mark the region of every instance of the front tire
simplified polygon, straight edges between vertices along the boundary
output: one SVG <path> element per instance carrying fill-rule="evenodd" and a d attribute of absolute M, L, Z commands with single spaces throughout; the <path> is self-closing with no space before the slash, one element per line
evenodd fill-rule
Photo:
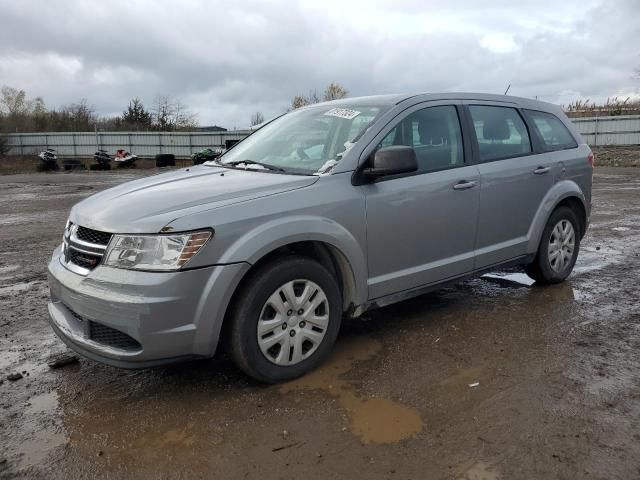
<path fill-rule="evenodd" d="M 543 232 L 538 250 L 534 261 L 525 267 L 526 273 L 539 284 L 553 284 L 562 282 L 570 275 L 578 256 L 580 244 L 580 224 L 576 215 L 572 209 L 563 206 L 558 208 L 552 213 Z"/>
<path fill-rule="evenodd" d="M 232 311 L 227 346 L 236 365 L 249 376 L 266 383 L 276 383 L 296 378 L 316 368 L 328 355 L 339 332 L 342 313 L 342 296 L 335 277 L 323 266 L 314 260 L 303 257 L 280 258 L 265 265 L 253 274 L 236 297 L 236 302 Z"/>

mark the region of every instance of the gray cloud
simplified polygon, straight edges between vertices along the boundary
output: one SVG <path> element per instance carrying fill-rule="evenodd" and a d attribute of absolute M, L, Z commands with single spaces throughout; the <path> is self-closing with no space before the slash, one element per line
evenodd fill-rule
<path fill-rule="evenodd" d="M 469 0 L 424 2 L 419 0 L 381 1 L 243 1 L 94 1 L 0 0 L 0 83 L 24 89 L 32 96 L 41 95 L 51 107 L 86 97 L 101 114 L 119 113 L 134 95 L 149 104 L 157 93 L 173 94 L 199 114 L 200 123 L 244 127 L 253 111 L 262 110 L 267 117 L 282 112 L 294 94 L 322 87 L 332 80 L 344 84 L 352 95 L 413 91 L 476 91 L 501 92 L 511 83 L 510 93 L 564 104 L 576 98 L 602 99 L 614 95 L 638 94 L 640 82 L 632 78 L 634 68 L 640 67 L 640 2 L 628 0 L 614 2 L 541 0 L 520 5 L 504 0 L 481 2 Z"/>

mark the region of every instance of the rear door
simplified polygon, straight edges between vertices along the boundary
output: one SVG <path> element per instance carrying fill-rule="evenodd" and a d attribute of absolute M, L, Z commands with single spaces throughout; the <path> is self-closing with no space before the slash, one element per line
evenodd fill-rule
<path fill-rule="evenodd" d="M 476 232 L 479 194 L 479 176 L 477 166 L 468 163 L 464 145 L 470 150 L 470 142 L 463 142 L 459 107 L 450 103 L 440 104 L 434 103 L 412 107 L 382 131 L 374 142 L 375 146 L 370 155 L 378 148 L 393 145 L 406 145 L 415 148 L 419 169 L 415 173 L 386 177 L 362 186 L 366 201 L 369 284 L 369 297 L 373 299 L 411 289 L 461 275 L 473 269 L 473 250 Z"/>
<path fill-rule="evenodd" d="M 554 183 L 555 169 L 553 154 L 535 154 L 534 143 L 536 138 L 530 130 L 521 110 L 516 105 L 486 102 L 468 103 L 467 110 L 470 129 L 475 134 L 474 155 L 478 163 L 481 180 L 479 216 L 475 268 L 480 269 L 525 255 L 532 221 L 544 197 Z"/>

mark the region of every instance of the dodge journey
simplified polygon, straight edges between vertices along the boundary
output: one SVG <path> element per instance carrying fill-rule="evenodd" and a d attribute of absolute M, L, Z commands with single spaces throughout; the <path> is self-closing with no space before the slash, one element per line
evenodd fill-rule
<path fill-rule="evenodd" d="M 357 317 L 370 308 L 386 305 L 492 269 L 520 265 L 539 284 L 562 282 L 572 272 L 590 217 L 593 154 L 564 114 L 554 105 L 522 98 L 482 94 L 414 94 L 352 98 L 302 107 L 268 122 L 214 161 L 132 181 L 93 195 L 72 207 L 61 244 L 54 252 L 48 268 L 51 299 L 48 308 L 51 326 L 67 345 L 84 356 L 119 367 L 146 367 L 192 358 L 212 357 L 219 345 L 224 346 L 240 369 L 262 382 L 282 382 L 302 375 L 320 364 L 329 354 L 344 319 Z"/>

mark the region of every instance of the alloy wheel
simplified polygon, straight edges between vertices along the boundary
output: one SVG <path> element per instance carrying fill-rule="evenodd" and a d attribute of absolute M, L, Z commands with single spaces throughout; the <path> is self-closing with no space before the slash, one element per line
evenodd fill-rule
<path fill-rule="evenodd" d="M 556 224 L 551 233 L 548 248 L 548 260 L 552 270 L 556 272 L 562 272 L 570 263 L 574 253 L 575 245 L 575 231 L 572 224 L 569 220 L 563 219 Z"/>

